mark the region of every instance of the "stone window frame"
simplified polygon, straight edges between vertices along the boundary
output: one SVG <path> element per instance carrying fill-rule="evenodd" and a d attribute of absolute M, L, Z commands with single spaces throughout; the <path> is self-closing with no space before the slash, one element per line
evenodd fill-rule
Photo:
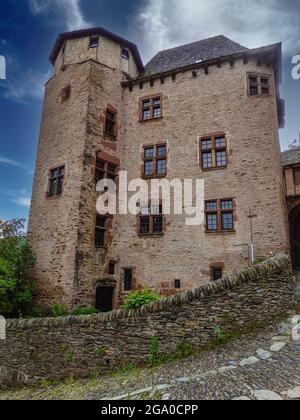
<path fill-rule="evenodd" d="M 168 171 L 168 147 L 167 143 L 159 143 L 157 144 L 150 144 L 142 146 L 142 157 L 143 163 L 141 169 L 141 176 L 144 180 L 145 179 L 166 178 Z M 166 165 L 166 172 L 161 174 L 158 174 L 157 167 L 157 165 L 159 161 L 165 161 Z M 149 175 L 145 174 L 145 167 L 147 162 L 152 162 L 153 166 L 153 170 L 151 175 Z M 166 151 L 164 155 L 158 155 L 158 149 L 164 147 Z M 150 150 L 151 148 L 153 151 L 153 155 L 148 157 L 146 155 L 146 150 Z"/>
<path fill-rule="evenodd" d="M 105 179 L 110 179 L 116 182 L 118 181 L 118 178 L 119 174 L 118 174 L 120 167 L 120 160 L 117 158 L 113 156 L 109 155 L 105 152 L 101 151 L 96 152 L 95 173 L 95 181 L 96 185 L 100 180 Z M 114 167 L 115 171 L 110 171 L 110 167 Z M 101 172 L 103 175 L 103 177 L 99 177 L 98 174 Z M 101 167 L 100 163 L 102 163 L 104 167 Z"/>
<path fill-rule="evenodd" d="M 100 39 L 99 35 L 93 35 L 89 37 L 89 44 L 88 49 L 92 49 L 100 47 L 99 46 Z M 94 44 L 93 42 L 94 40 Z"/>
<path fill-rule="evenodd" d="M 294 185 L 296 186 L 300 186 L 300 167 L 296 167 L 294 168 L 293 169 L 293 175 Z"/>
<path fill-rule="evenodd" d="M 155 95 L 149 95 L 139 99 L 139 121 L 142 122 L 147 122 L 152 121 L 159 120 L 164 117 L 163 116 L 163 97 L 162 93 L 158 93 Z M 144 112 L 146 111 L 149 110 L 150 116 L 149 118 L 144 118 Z M 159 108 L 160 112 L 159 116 L 155 116 L 154 111 Z M 155 100 L 161 102 L 156 104 L 155 105 Z M 146 102 L 149 102 L 149 105 L 144 106 Z"/>
<path fill-rule="evenodd" d="M 273 89 L 272 91 L 273 83 L 273 76 L 269 74 L 259 73 L 261 72 L 247 72 L 247 93 L 249 97 L 265 97 L 272 96 L 273 94 Z M 267 79 L 269 83 L 263 83 L 262 79 Z M 252 93 L 251 90 L 255 88 L 257 93 Z M 251 77 L 256 79 L 256 81 L 252 80 L 251 82 Z M 269 90 L 266 92 L 262 91 L 265 89 Z"/>
<path fill-rule="evenodd" d="M 117 139 L 118 131 L 118 113 L 117 109 L 112 107 L 113 106 L 108 106 L 105 110 L 104 132 L 104 136 L 105 136 L 109 137 L 115 141 Z M 108 129 L 108 124 L 112 125 L 112 130 Z"/>
<path fill-rule="evenodd" d="M 123 267 L 122 270 L 122 274 L 123 278 L 122 287 L 124 292 L 128 293 L 134 290 L 134 271 L 135 271 L 133 267 Z M 130 286 L 128 286 L 128 283 L 126 283 L 128 279 L 126 279 L 126 272 L 131 272 L 131 275 Z"/>
<path fill-rule="evenodd" d="M 223 278 L 224 267 L 223 266 L 214 264 L 215 265 L 211 265 L 210 269 L 211 277 L 211 281 L 214 282 L 219 280 Z M 219 277 L 217 279 L 216 272 L 220 272 L 221 273 Z"/>
<path fill-rule="evenodd" d="M 236 233 L 235 225 L 236 219 L 236 202 L 235 198 L 229 197 L 231 198 L 227 198 L 215 199 L 205 200 L 205 232 L 208 234 L 225 234 Z M 232 214 L 233 228 L 231 229 L 224 229 L 223 226 L 223 217 L 222 219 L 223 214 Z M 213 215 L 217 216 L 216 221 L 216 229 L 208 229 L 208 216 Z M 222 208 L 222 203 L 228 202 L 232 201 L 232 208 Z M 209 209 L 207 205 L 212 203 L 216 203 L 216 207 Z"/>
<path fill-rule="evenodd" d="M 163 213 L 163 205 L 161 201 L 158 205 L 154 205 L 151 203 L 144 206 L 140 204 L 140 211 L 138 215 L 138 236 L 143 237 L 159 237 L 164 235 L 166 223 L 164 214 Z M 148 224 L 149 228 L 148 232 L 142 232 L 142 221 L 148 219 Z M 158 231 L 155 230 L 155 219 L 160 219 L 161 226 L 163 227 Z M 148 209 L 148 214 L 143 214 L 142 208 L 143 210 L 147 207 Z M 154 207 L 160 207 L 158 212 L 153 211 Z"/>
<path fill-rule="evenodd" d="M 199 153 L 200 167 L 202 171 L 209 172 L 207 171 L 223 170 L 227 168 L 229 163 L 228 141 L 227 136 L 225 132 L 216 132 L 214 133 L 210 133 L 204 136 L 199 136 L 199 148 L 200 152 Z M 225 157 L 226 161 L 225 165 L 217 166 L 217 152 L 225 152 Z M 203 163 L 203 156 L 211 152 L 212 166 L 210 167 L 205 167 Z M 207 148 L 203 148 L 203 141 L 211 141 L 211 147 Z M 225 144 L 221 146 L 217 146 L 217 140 L 222 138 L 225 140 Z"/>
<path fill-rule="evenodd" d="M 55 199 L 60 198 L 63 194 L 64 190 L 64 186 L 66 174 L 66 165 L 64 164 L 60 164 L 62 165 L 57 165 L 50 168 L 49 167 L 48 174 L 48 178 L 46 194 L 46 198 L 49 199 Z M 53 181 L 56 180 L 56 184 L 54 193 L 50 195 L 51 185 L 51 181 Z M 51 173 L 54 171 L 58 171 L 58 175 L 54 177 L 53 175 L 51 178 Z M 62 180 L 61 187 L 62 188 L 58 191 L 59 180 Z M 60 172 L 63 168 L 64 173 L 61 176 Z"/>
<path fill-rule="evenodd" d="M 72 92 L 71 84 L 70 84 L 66 86 L 61 90 L 61 103 L 63 103 L 67 101 L 71 98 L 71 90 Z"/>
<path fill-rule="evenodd" d="M 108 227 L 107 225 L 109 218 L 108 216 L 104 216 L 97 214 L 96 213 L 95 228 L 95 248 L 98 249 L 102 249 L 106 248 L 106 232 L 108 231 Z M 103 236 L 103 241 L 101 242 L 97 240 L 99 239 L 98 235 L 100 231 Z"/>
<path fill-rule="evenodd" d="M 127 61 L 131 60 L 130 59 L 130 53 L 129 49 L 128 49 L 124 47 L 122 47 L 121 50 L 121 58 Z"/>
<path fill-rule="evenodd" d="M 108 275 L 114 276 L 116 275 L 116 271 L 117 261 L 115 260 L 110 260 L 108 264 L 108 269 L 107 267 Z"/>

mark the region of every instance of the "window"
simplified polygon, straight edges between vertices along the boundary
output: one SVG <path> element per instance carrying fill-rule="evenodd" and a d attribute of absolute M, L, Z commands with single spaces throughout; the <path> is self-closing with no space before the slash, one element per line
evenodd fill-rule
<path fill-rule="evenodd" d="M 110 261 L 109 263 L 108 274 L 111 275 L 115 275 L 115 271 L 116 263 L 115 261 Z"/>
<path fill-rule="evenodd" d="M 269 95 L 270 93 L 270 81 L 271 77 L 269 76 L 265 76 L 253 74 L 248 74 L 248 92 L 249 96 Z"/>
<path fill-rule="evenodd" d="M 177 279 L 175 281 L 175 289 L 181 289 L 181 280 Z"/>
<path fill-rule="evenodd" d="M 212 135 L 214 136 L 200 139 L 200 156 L 201 166 L 202 170 L 208 170 L 222 168 L 226 168 L 228 163 L 227 147 L 227 143 L 225 135 Z"/>
<path fill-rule="evenodd" d="M 116 137 L 117 133 L 117 113 L 107 109 L 106 112 L 105 129 L 105 133 L 113 137 Z"/>
<path fill-rule="evenodd" d="M 154 205 L 152 206 L 142 207 L 139 217 L 139 235 L 158 235 L 163 233 L 164 227 L 164 223 L 162 211 L 162 205 Z"/>
<path fill-rule="evenodd" d="M 62 88 L 61 94 L 61 98 L 62 102 L 64 102 L 70 99 L 71 95 L 71 87 L 69 84 L 68 86 L 63 89 Z"/>
<path fill-rule="evenodd" d="M 211 270 L 211 279 L 212 281 L 216 281 L 222 278 L 223 276 L 223 272 L 221 267 L 212 267 Z"/>
<path fill-rule="evenodd" d="M 48 194 L 47 194 L 49 198 L 52 197 L 61 195 L 63 191 L 63 184 L 65 172 L 65 168 L 66 167 L 62 166 L 61 167 L 53 169 L 50 170 L 49 183 L 48 190 Z"/>
<path fill-rule="evenodd" d="M 234 231 L 234 204 L 233 199 L 223 199 L 217 200 L 206 201 L 205 205 L 206 221 L 206 231 L 210 233 L 224 232 L 229 231 Z"/>
<path fill-rule="evenodd" d="M 96 166 L 95 179 L 96 183 L 103 179 L 110 179 L 114 181 L 115 181 L 118 175 L 118 166 L 105 160 L 97 159 L 96 162 Z"/>
<path fill-rule="evenodd" d="M 133 270 L 131 269 L 124 269 L 124 291 L 131 291 L 133 288 Z"/>
<path fill-rule="evenodd" d="M 97 36 L 91 36 L 90 39 L 89 44 L 89 48 L 97 48 L 99 44 L 99 37 Z"/>
<path fill-rule="evenodd" d="M 144 147 L 144 153 L 143 157 L 144 163 L 144 168 L 143 173 L 144 177 L 156 177 L 154 176 L 162 177 L 166 176 L 167 172 L 167 149 L 166 145 L 160 145 L 156 146 L 150 146 Z"/>
<path fill-rule="evenodd" d="M 123 48 L 121 52 L 121 57 L 124 59 L 129 60 L 130 56 L 129 52 L 128 50 Z"/>
<path fill-rule="evenodd" d="M 146 121 L 152 119 L 157 119 L 161 117 L 162 116 L 161 103 L 161 97 L 152 97 L 154 98 L 150 98 L 141 100 L 140 105 L 140 120 L 142 121 Z"/>
<path fill-rule="evenodd" d="M 105 245 L 105 234 L 107 229 L 106 228 L 107 217 L 103 216 L 97 215 L 96 219 L 95 236 L 95 244 L 96 248 L 103 248 Z"/>
<path fill-rule="evenodd" d="M 294 172 L 294 181 L 295 185 L 300 185 L 300 169 L 295 169 Z"/>

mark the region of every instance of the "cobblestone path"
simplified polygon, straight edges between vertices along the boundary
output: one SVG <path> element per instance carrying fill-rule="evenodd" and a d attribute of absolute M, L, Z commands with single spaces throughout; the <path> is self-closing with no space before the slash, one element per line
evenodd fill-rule
<path fill-rule="evenodd" d="M 300 400 L 300 310 L 290 312 L 289 317 L 286 321 L 268 328 L 258 334 L 251 334 L 234 342 L 209 352 L 150 369 L 140 369 L 125 373 L 120 373 L 93 380 L 71 381 L 55 386 L 36 389 L 27 389 L 4 391 L 0 392 L 0 399 L 108 399 L 123 400 L 146 399 L 171 400 L 236 400 Z M 296 287 L 296 293 L 300 301 L 300 270 L 296 274 L 298 281 Z"/>

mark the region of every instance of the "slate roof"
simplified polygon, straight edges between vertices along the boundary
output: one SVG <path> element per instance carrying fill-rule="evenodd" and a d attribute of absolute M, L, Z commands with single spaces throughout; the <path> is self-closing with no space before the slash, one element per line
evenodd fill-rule
<path fill-rule="evenodd" d="M 292 165 L 300 164 L 300 147 L 297 147 L 297 148 L 283 152 L 281 155 L 282 164 L 284 167 Z"/>
<path fill-rule="evenodd" d="M 146 66 L 142 77 L 144 77 L 164 72 L 173 70 L 194 64 L 198 61 L 205 61 L 220 58 L 229 55 L 245 51 L 249 50 L 248 49 L 224 36 L 220 35 L 200 41 L 181 46 L 160 52 L 152 58 Z"/>

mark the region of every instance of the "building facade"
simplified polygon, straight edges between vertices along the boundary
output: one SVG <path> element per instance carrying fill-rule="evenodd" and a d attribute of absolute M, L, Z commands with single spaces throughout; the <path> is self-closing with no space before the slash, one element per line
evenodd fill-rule
<path fill-rule="evenodd" d="M 118 306 L 128 291 L 147 287 L 165 295 L 174 294 L 239 270 L 249 263 L 250 210 L 256 218 L 252 220 L 256 257 L 267 257 L 277 252 L 287 252 L 289 248 L 288 219 L 278 131 L 284 123 L 284 105 L 279 92 L 281 80 L 281 44 L 250 50 L 222 36 L 212 38 L 159 53 L 144 67 L 135 45 L 101 28 L 60 34 L 49 57 L 56 72 L 46 85 L 45 96 L 29 224 L 29 237 L 37 256 L 35 279 L 38 289 L 38 304 L 48 308 L 57 302 L 69 306 L 95 306 L 102 311 L 108 311 Z M 150 183 L 152 179 L 165 180 L 203 179 L 205 187 L 205 225 L 185 226 L 185 215 L 165 215 L 160 205 L 145 209 L 142 205 L 139 214 L 102 216 L 96 213 L 96 183 L 104 178 L 118 181 L 118 171 L 127 171 L 128 180 L 142 179 Z"/>

